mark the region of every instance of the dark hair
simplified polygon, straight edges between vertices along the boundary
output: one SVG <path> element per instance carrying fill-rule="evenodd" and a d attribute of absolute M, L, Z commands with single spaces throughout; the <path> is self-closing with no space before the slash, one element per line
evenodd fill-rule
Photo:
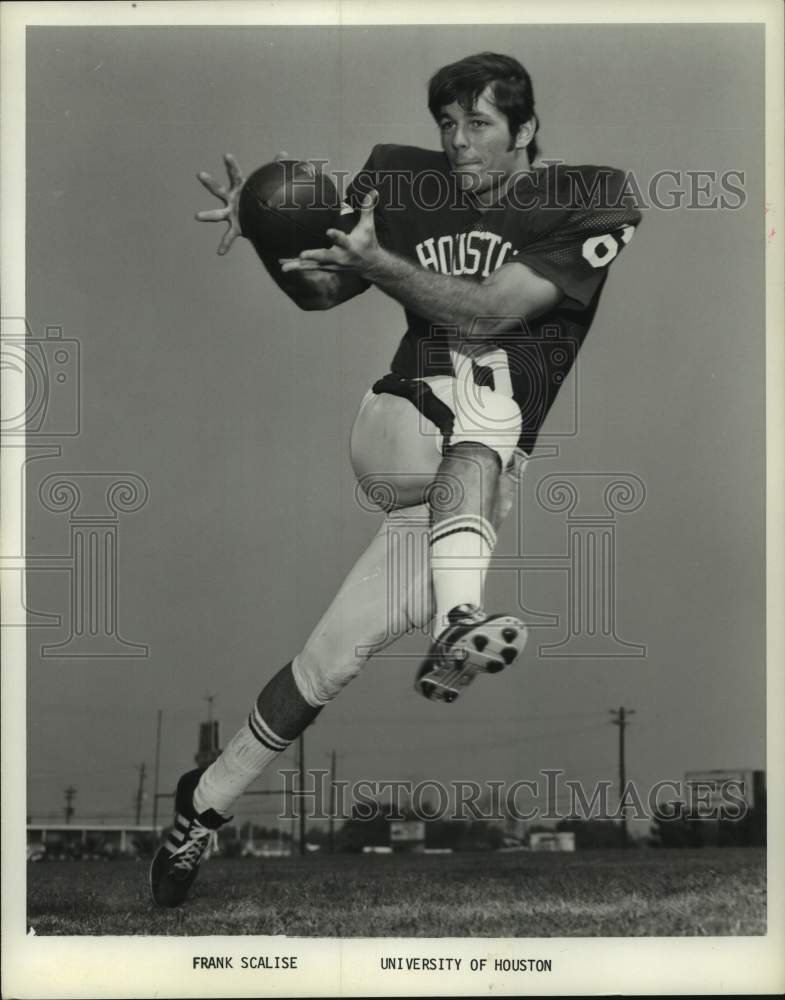
<path fill-rule="evenodd" d="M 490 85 L 492 90 L 494 104 L 507 118 L 512 139 L 514 140 L 520 127 L 534 117 L 535 121 L 535 134 L 527 148 L 529 163 L 535 160 L 539 152 L 536 137 L 539 126 L 539 120 L 534 110 L 534 98 L 531 78 L 525 68 L 513 57 L 488 52 L 470 56 L 441 68 L 430 78 L 428 90 L 428 108 L 437 121 L 444 107 L 456 101 L 466 110 L 472 109 L 481 93 Z"/>

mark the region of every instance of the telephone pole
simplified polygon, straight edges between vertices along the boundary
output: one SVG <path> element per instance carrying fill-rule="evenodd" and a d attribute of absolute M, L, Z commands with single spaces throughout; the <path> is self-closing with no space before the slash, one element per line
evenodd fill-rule
<path fill-rule="evenodd" d="M 144 794 L 144 787 L 146 768 L 144 761 L 139 768 L 139 779 L 136 796 L 136 803 L 135 822 L 137 826 L 140 824 L 141 818 L 142 805 Z"/>
<path fill-rule="evenodd" d="M 329 819 L 329 850 L 332 855 L 335 851 L 334 827 L 335 823 L 336 791 L 335 781 L 336 783 L 336 764 L 337 756 L 334 748 L 330 754 L 331 762 L 331 772 Z"/>
<path fill-rule="evenodd" d="M 304 732 L 301 732 L 298 738 L 298 755 L 299 787 L 302 792 L 305 788 L 305 759 Z M 301 856 L 306 854 L 306 834 L 305 811 L 305 805 L 302 800 L 300 804 L 299 827 L 299 853 Z"/>
<path fill-rule="evenodd" d="M 159 709 L 157 715 L 156 740 L 154 771 L 153 815 L 153 824 L 154 836 L 157 836 L 158 802 L 159 794 L 160 761 L 161 739 L 162 722 L 163 710 Z"/>
<path fill-rule="evenodd" d="M 625 739 L 625 732 L 628 722 L 627 717 L 635 713 L 635 709 L 626 709 L 623 705 L 617 709 L 609 710 L 613 716 L 612 724 L 619 726 L 619 743 L 618 747 L 619 761 L 619 800 L 621 804 L 626 784 Z M 620 829 L 622 846 L 628 846 L 629 839 L 626 814 L 620 809 Z"/>
<path fill-rule="evenodd" d="M 74 814 L 73 802 L 75 798 L 77 791 L 71 784 L 65 790 L 64 794 L 66 803 L 65 808 L 65 822 L 69 824 Z"/>

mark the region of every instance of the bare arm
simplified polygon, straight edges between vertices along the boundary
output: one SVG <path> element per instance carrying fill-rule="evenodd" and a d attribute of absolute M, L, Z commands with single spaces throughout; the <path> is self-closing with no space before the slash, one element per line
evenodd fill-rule
<path fill-rule="evenodd" d="M 316 273 L 322 269 L 339 268 L 339 273 L 353 273 L 374 284 L 405 307 L 433 322 L 456 327 L 467 333 L 477 318 L 499 317 L 500 324 L 487 324 L 481 335 L 491 337 L 505 329 L 504 320 L 515 321 L 530 319 L 555 306 L 563 296 L 556 285 L 521 263 L 506 263 L 480 284 L 463 277 L 435 273 L 386 250 L 376 240 L 373 217 L 373 199 L 368 195 L 362 208 L 360 222 L 349 235 L 330 228 L 326 233 L 335 243 L 330 249 L 304 251 L 297 260 L 283 262 L 283 274 Z"/>
<path fill-rule="evenodd" d="M 558 287 L 523 264 L 513 263 L 504 265 L 479 284 L 462 277 L 434 273 L 384 250 L 365 275 L 382 290 L 406 307 L 434 323 L 457 326 L 466 333 L 478 317 L 506 319 L 530 319 L 555 306 L 563 295 Z M 496 326 L 487 333 L 501 332 Z"/>

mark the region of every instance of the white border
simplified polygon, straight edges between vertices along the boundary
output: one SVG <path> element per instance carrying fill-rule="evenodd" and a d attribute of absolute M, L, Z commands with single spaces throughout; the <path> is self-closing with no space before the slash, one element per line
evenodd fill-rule
<path fill-rule="evenodd" d="M 781 992 L 785 989 L 783 822 L 783 712 L 785 705 L 783 618 L 785 532 L 783 430 L 785 426 L 783 323 L 783 223 L 783 9 L 779 2 L 620 2 L 601 4 L 560 0 L 545 3 L 451 0 L 335 3 L 292 0 L 288 2 L 195 3 L 23 3 L 2 5 L 2 315 L 25 315 L 24 237 L 25 173 L 25 29 L 27 25 L 302 24 L 475 24 L 479 8 L 484 23 L 711 22 L 766 23 L 766 229 L 775 228 L 779 235 L 767 243 L 767 574 L 768 662 L 769 906 L 766 938 L 529 939 L 525 942 L 478 939 L 366 939 L 105 937 L 37 938 L 25 935 L 24 825 L 25 719 L 25 637 L 22 629 L 3 629 L 2 713 L 3 995 L 9 997 L 263 996 L 448 995 L 593 994 L 711 994 Z M 455 954 L 465 958 L 534 955 L 553 956 L 555 972 L 548 976 L 406 973 L 380 978 L 378 955 L 405 952 L 411 954 Z M 274 946 L 281 954 L 300 954 L 304 972 L 196 974 L 190 970 L 190 956 L 200 953 L 257 954 Z M 24 384 L 4 376 L 4 412 L 19 413 L 23 407 Z M 3 552 L 20 552 L 21 525 L 3 520 Z M 10 481 L 4 453 L 2 496 L 20 485 Z"/>

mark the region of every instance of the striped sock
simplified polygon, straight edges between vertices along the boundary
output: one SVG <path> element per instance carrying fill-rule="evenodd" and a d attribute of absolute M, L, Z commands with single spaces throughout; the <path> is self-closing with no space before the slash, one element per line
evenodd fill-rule
<path fill-rule="evenodd" d="M 266 723 L 255 705 L 246 723 L 231 739 L 218 758 L 202 774 L 194 794 L 194 807 L 198 815 L 208 809 L 212 809 L 224 816 L 228 815 L 231 805 L 263 771 L 276 756 L 289 747 L 290 742 L 276 735 Z"/>
<path fill-rule="evenodd" d="M 456 606 L 466 604 L 482 607 L 484 582 L 491 556 L 496 543 L 496 534 L 489 521 L 478 515 L 455 515 L 433 525 L 430 535 L 431 569 L 436 607 L 436 616 L 434 620 L 434 634 L 438 635 L 448 624 L 447 615 Z"/>

